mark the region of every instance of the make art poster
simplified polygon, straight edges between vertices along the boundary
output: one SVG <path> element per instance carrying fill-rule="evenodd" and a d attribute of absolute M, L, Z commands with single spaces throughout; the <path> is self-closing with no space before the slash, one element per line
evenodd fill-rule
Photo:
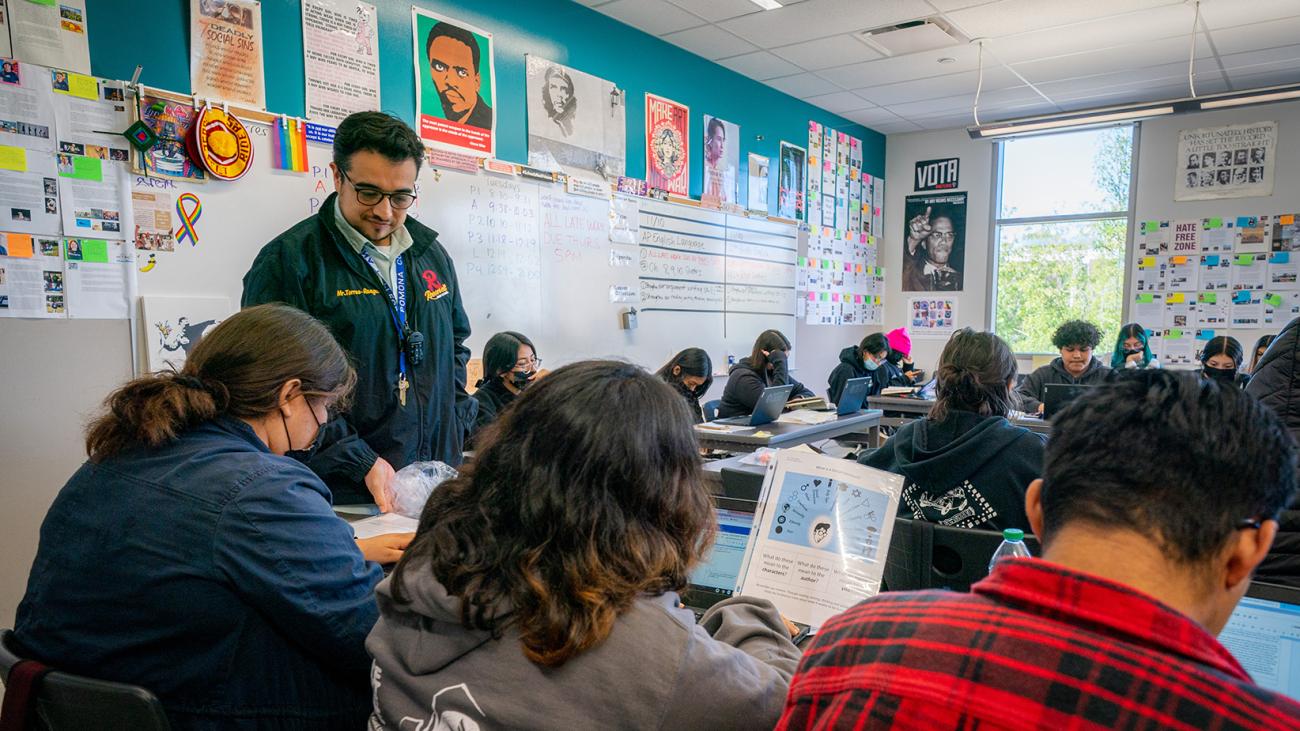
<path fill-rule="evenodd" d="M 428 146 L 451 152 L 481 157 L 495 157 L 496 93 L 493 35 L 481 29 L 413 6 L 414 57 L 416 84 L 416 101 L 417 131 Z"/>
<path fill-rule="evenodd" d="M 963 291 L 964 243 L 967 201 L 966 192 L 908 195 L 904 211 L 902 291 Z"/>
<path fill-rule="evenodd" d="M 769 214 L 768 198 L 769 172 L 770 158 L 749 152 L 748 159 L 748 209 L 765 214 Z"/>
<path fill-rule="evenodd" d="M 357 0 L 301 0 L 306 94 L 306 116 L 313 121 L 335 126 L 352 113 L 380 109 L 378 24 L 375 5 Z"/>
<path fill-rule="evenodd" d="M 84 74 L 90 74 L 90 61 L 88 41 L 88 27 L 85 0 L 45 0 L 34 2 L 30 0 L 8 0 L 8 13 L 9 37 L 12 41 L 12 56 L 22 61 Z M 4 8 L 4 3 L 0 3 L 0 13 Z"/>
<path fill-rule="evenodd" d="M 259 109 L 266 109 L 261 24 L 261 6 L 259 0 L 190 0 L 191 52 L 190 65 L 192 93 L 199 97 Z"/>
<path fill-rule="evenodd" d="M 1267 196 L 1273 191 L 1275 149 L 1277 141 L 1277 121 L 1265 121 L 1256 123 L 1180 131 L 1178 150 L 1174 200 L 1179 201 Z"/>
<path fill-rule="evenodd" d="M 609 81 L 535 55 L 526 55 L 529 166 L 543 170 L 611 179 L 625 174 L 626 144 L 626 95 Z"/>
<path fill-rule="evenodd" d="M 181 370 L 189 354 L 205 334 L 235 312 L 226 297 L 183 297 L 141 296 L 142 326 L 148 354 L 147 368 L 151 372 L 166 370 Z"/>
<path fill-rule="evenodd" d="M 703 115 L 704 135 L 704 154 L 702 200 L 714 204 L 732 204 L 737 202 L 738 192 L 739 141 L 740 133 L 739 126 L 710 115 Z"/>
<path fill-rule="evenodd" d="M 650 187 L 664 190 L 685 197 L 689 192 L 688 177 L 690 153 L 689 138 L 689 107 L 648 93 L 645 96 L 646 120 L 647 181 Z"/>
<path fill-rule="evenodd" d="M 782 141 L 780 145 L 780 152 L 778 178 L 778 203 L 776 216 L 799 221 L 806 220 L 807 210 L 807 203 L 805 182 L 806 166 L 806 153 L 804 148 Z"/>
<path fill-rule="evenodd" d="M 947 339 L 955 330 L 955 317 L 957 305 L 955 298 L 949 297 L 939 297 L 935 298 L 909 298 L 909 329 L 913 337 L 923 339 Z"/>

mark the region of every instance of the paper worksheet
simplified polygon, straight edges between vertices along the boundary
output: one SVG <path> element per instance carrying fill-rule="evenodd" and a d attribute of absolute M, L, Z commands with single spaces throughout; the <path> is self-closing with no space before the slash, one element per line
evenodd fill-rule
<path fill-rule="evenodd" d="M 88 40 L 88 26 L 85 0 L 34 1 L 30 0 L 10 0 L 8 4 L 13 56 L 23 61 L 85 74 L 90 73 L 90 58 Z"/>
<path fill-rule="evenodd" d="M 1208 254 L 1200 256 L 1199 287 L 1201 291 L 1226 291 L 1230 289 L 1231 271 L 1230 273 L 1231 256 L 1226 254 Z"/>
<path fill-rule="evenodd" d="M 129 315 L 129 304 L 135 300 L 135 249 L 122 241 L 111 241 L 100 239 L 64 239 L 68 315 L 74 319 L 127 319 Z"/>
<path fill-rule="evenodd" d="M 356 538 L 361 539 L 370 538 L 380 535 L 394 533 L 407 533 L 414 532 L 418 526 L 418 520 L 395 513 L 384 513 L 352 522 L 350 524 L 354 531 Z"/>
<path fill-rule="evenodd" d="M 0 233 L 0 317 L 23 318 L 66 318 L 64 268 L 59 238 L 55 237 L 34 237 L 28 234 Z"/>

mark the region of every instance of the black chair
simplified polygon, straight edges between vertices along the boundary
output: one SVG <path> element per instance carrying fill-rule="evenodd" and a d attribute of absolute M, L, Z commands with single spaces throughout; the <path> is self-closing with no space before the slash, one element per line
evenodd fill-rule
<path fill-rule="evenodd" d="M 34 723 L 31 728 L 41 731 L 80 731 L 86 729 L 96 729 L 100 731 L 170 731 L 170 726 L 160 702 L 151 692 L 137 686 L 97 680 L 55 670 L 45 675 L 36 688 Z M 23 658 L 18 654 L 11 629 L 0 630 L 0 679 L 8 684 L 11 669 Z"/>
<path fill-rule="evenodd" d="M 703 414 L 705 421 L 712 421 L 716 420 L 721 401 L 720 399 L 713 399 L 704 403 L 702 407 Z"/>
<path fill-rule="evenodd" d="M 987 576 L 989 561 L 1003 539 L 1001 532 L 945 527 L 928 521 L 896 518 L 883 577 L 884 591 L 905 591 L 938 588 L 969 592 L 970 585 Z M 1033 535 L 1025 535 L 1025 542 L 1033 556 L 1040 555 L 1040 544 Z"/>

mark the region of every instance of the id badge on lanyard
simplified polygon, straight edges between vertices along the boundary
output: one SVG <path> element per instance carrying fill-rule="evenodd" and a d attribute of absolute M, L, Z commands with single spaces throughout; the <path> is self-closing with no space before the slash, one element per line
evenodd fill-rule
<path fill-rule="evenodd" d="M 403 256 L 399 254 L 394 263 L 396 292 L 389 284 L 371 255 L 363 248 L 360 255 L 378 276 L 379 282 L 388 302 L 398 336 L 399 352 L 399 374 L 397 386 L 399 401 L 402 406 L 406 406 L 406 393 L 410 385 L 407 370 L 408 359 L 412 366 L 420 365 L 424 357 L 424 341 L 423 334 L 407 327 L 405 267 Z"/>

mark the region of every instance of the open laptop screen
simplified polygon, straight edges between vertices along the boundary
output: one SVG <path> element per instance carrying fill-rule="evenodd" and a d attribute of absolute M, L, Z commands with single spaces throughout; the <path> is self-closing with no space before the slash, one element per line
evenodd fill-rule
<path fill-rule="evenodd" d="M 1289 589 L 1254 583 L 1238 605 L 1219 637 L 1220 642 L 1234 655 L 1259 686 L 1300 701 L 1300 590 Z"/>
<path fill-rule="evenodd" d="M 732 596 L 734 592 L 755 517 L 753 512 L 722 508 L 716 508 L 718 532 L 710 552 L 692 573 L 685 603 L 693 608 L 703 609 Z"/>

